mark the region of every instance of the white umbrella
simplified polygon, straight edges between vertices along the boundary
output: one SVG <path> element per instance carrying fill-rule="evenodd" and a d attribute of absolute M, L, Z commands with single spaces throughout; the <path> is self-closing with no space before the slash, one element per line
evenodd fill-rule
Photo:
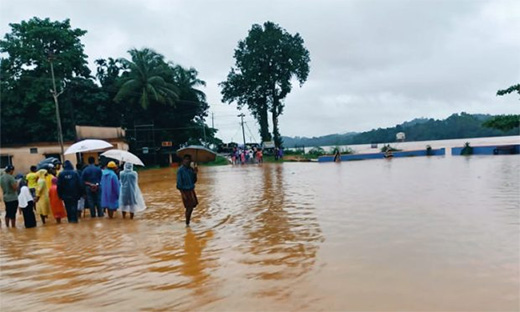
<path fill-rule="evenodd" d="M 65 152 L 64 155 L 71 154 L 80 153 L 84 152 L 100 150 L 109 148 L 113 148 L 113 145 L 105 141 L 96 139 L 87 139 L 75 143 L 68 148 Z"/>
<path fill-rule="evenodd" d="M 127 151 L 123 150 L 116 149 L 112 149 L 105 152 L 100 155 L 102 156 L 118 160 L 122 162 L 132 163 L 133 164 L 137 165 L 144 166 L 144 163 L 135 155 Z"/>

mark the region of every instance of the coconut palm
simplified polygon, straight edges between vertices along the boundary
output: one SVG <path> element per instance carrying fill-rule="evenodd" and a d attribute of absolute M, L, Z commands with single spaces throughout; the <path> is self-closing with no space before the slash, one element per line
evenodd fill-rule
<path fill-rule="evenodd" d="M 173 81 L 179 91 L 178 93 L 179 97 L 178 103 L 183 105 L 183 106 L 186 111 L 190 111 L 193 109 L 196 115 L 200 116 L 204 115 L 208 107 L 209 107 L 206 101 L 206 97 L 205 93 L 197 88 L 206 86 L 205 82 L 197 77 L 198 73 L 196 69 L 192 68 L 186 69 L 179 65 L 171 67 L 173 74 Z"/>
<path fill-rule="evenodd" d="M 173 79 L 176 86 L 178 86 L 180 93 L 181 99 L 183 95 L 187 97 L 193 97 L 194 94 L 200 101 L 205 101 L 206 97 L 205 93 L 196 88 L 201 87 L 199 86 L 206 87 L 206 82 L 198 78 L 198 73 L 196 69 L 192 68 L 186 69 L 179 65 L 172 67 L 173 73 Z"/>
<path fill-rule="evenodd" d="M 150 49 L 145 48 L 141 50 L 132 49 L 128 51 L 131 56 L 131 61 L 124 59 L 121 60 L 127 70 L 121 77 L 120 86 L 119 90 L 115 97 L 115 101 L 119 102 L 126 98 L 137 102 L 146 110 L 149 106 L 152 100 L 161 104 L 174 105 L 178 97 L 178 88 L 172 83 L 171 79 L 172 73 L 170 68 L 164 60 L 163 56 Z"/>

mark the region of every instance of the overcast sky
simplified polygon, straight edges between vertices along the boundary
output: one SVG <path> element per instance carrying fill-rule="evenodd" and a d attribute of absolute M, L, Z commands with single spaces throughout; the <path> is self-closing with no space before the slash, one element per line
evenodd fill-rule
<path fill-rule="evenodd" d="M 217 84 L 225 79 L 234 62 L 233 53 L 239 40 L 245 39 L 252 24 L 273 21 L 291 33 L 300 33 L 311 56 L 310 73 L 307 82 L 300 88 L 297 83 L 286 99 L 286 108 L 280 120 L 281 134 L 291 136 L 315 136 L 392 126 L 417 117 L 445 118 L 459 112 L 497 114 L 520 113 L 520 102 L 516 94 L 497 98 L 496 91 L 520 82 L 520 1 L 420 1 L 377 0 L 373 1 L 317 1 L 291 0 L 234 1 L 104 0 L 0 0 L 0 33 L 2 37 L 10 30 L 9 23 L 17 23 L 35 16 L 57 20 L 70 18 L 72 26 L 89 31 L 82 39 L 92 70 L 94 59 L 112 57 L 129 57 L 126 51 L 132 48 L 149 47 L 164 55 L 166 59 L 187 67 L 195 67 L 207 85 L 205 89 L 214 117 L 214 123 L 222 140 L 242 141 L 236 106 L 221 103 L 220 89 Z M 256 123 L 246 110 L 246 135 L 248 140 L 259 140 Z"/>

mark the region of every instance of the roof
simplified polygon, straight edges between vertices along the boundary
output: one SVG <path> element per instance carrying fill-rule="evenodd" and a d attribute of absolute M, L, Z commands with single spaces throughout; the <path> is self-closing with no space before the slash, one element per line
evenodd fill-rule
<path fill-rule="evenodd" d="M 76 126 L 76 132 L 78 140 L 85 139 L 117 139 L 125 137 L 125 131 L 120 127 L 105 127 L 83 126 Z"/>

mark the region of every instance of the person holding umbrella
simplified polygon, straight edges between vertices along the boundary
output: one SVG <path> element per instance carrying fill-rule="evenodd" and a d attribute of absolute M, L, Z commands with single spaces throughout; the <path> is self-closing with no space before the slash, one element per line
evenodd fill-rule
<path fill-rule="evenodd" d="M 186 225 L 188 228 L 190 225 L 190 221 L 193 210 L 198 204 L 198 200 L 195 191 L 195 184 L 197 181 L 197 176 L 198 168 L 193 169 L 190 165 L 192 161 L 192 156 L 186 153 L 183 157 L 182 166 L 178 169 L 177 174 L 177 188 L 180 192 L 185 209 Z"/>

